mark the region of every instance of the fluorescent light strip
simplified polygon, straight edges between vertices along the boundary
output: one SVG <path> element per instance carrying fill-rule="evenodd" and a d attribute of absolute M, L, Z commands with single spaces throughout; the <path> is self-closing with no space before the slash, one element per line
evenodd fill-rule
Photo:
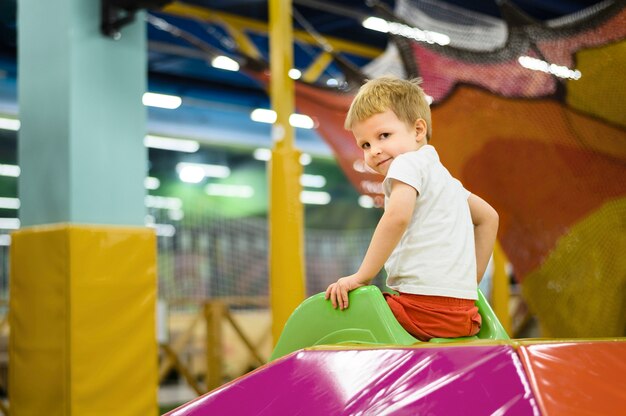
<path fill-rule="evenodd" d="M 254 150 L 253 155 L 254 159 L 262 161 L 267 161 L 271 160 L 271 157 L 272 153 L 270 149 L 262 148 L 258 148 Z"/>
<path fill-rule="evenodd" d="M 20 227 L 20 220 L 17 218 L 0 218 L 0 229 L 19 229 Z"/>
<path fill-rule="evenodd" d="M 204 180 L 205 176 L 204 169 L 198 166 L 183 166 L 177 169 L 179 178 L 182 182 L 194 184 L 199 183 Z"/>
<path fill-rule="evenodd" d="M 231 171 L 229 167 L 222 165 L 204 164 L 184 162 L 181 162 L 176 165 L 176 170 L 181 176 L 181 173 L 185 172 L 184 175 L 188 175 L 199 176 L 201 172 L 206 177 L 222 178 L 226 178 L 230 176 Z M 198 182 L 203 179 L 201 178 Z"/>
<path fill-rule="evenodd" d="M 427 30 L 423 30 L 403 24 L 394 22 L 390 22 L 380 18 L 374 17 L 369 17 L 362 22 L 362 26 L 369 29 L 385 33 L 389 33 L 431 44 L 435 43 L 444 46 L 450 44 L 450 37 L 444 34 Z"/>
<path fill-rule="evenodd" d="M 314 188 L 323 188 L 327 182 L 325 177 L 320 175 L 303 174 L 300 178 L 300 183 L 302 186 Z"/>
<path fill-rule="evenodd" d="M 20 207 L 20 201 L 18 198 L 14 198 L 0 197 L 0 208 L 5 209 L 19 209 Z"/>
<path fill-rule="evenodd" d="M 0 176 L 17 177 L 21 176 L 20 175 L 21 171 L 20 167 L 16 165 L 0 164 Z"/>
<path fill-rule="evenodd" d="M 18 131 L 21 125 L 20 120 L 14 119 L 4 118 L 0 118 L 0 129 L 10 130 L 14 131 Z"/>
<path fill-rule="evenodd" d="M 567 67 L 549 63 L 540 59 L 527 56 L 521 56 L 517 59 L 520 65 L 528 69 L 540 71 L 546 73 L 552 74 L 558 77 L 568 79 L 576 80 L 580 79 L 582 75 L 580 71 L 567 68 Z"/>
<path fill-rule="evenodd" d="M 205 188 L 206 194 L 213 196 L 219 196 L 239 198 L 251 198 L 254 194 L 254 188 L 248 185 L 222 184 L 210 184 Z"/>
<path fill-rule="evenodd" d="M 251 112 L 250 117 L 253 121 L 264 123 L 272 124 L 276 122 L 277 116 L 275 111 L 269 109 L 265 109 L 257 108 Z M 290 125 L 294 127 L 306 129 L 311 129 L 315 127 L 315 122 L 308 115 L 298 114 L 295 113 L 290 115 L 289 120 Z"/>
<path fill-rule="evenodd" d="M 240 67 L 238 62 L 226 56 L 217 56 L 211 60 L 211 65 L 215 68 L 221 69 L 234 72 L 239 71 Z"/>
<path fill-rule="evenodd" d="M 302 153 L 300 156 L 299 161 L 301 165 L 305 166 L 309 165 L 312 161 L 312 157 L 307 153 Z"/>
<path fill-rule="evenodd" d="M 199 150 L 199 142 L 192 140 L 180 139 L 162 136 L 146 135 L 144 139 L 144 145 L 147 147 L 165 150 L 178 151 L 180 152 L 193 153 Z"/>
<path fill-rule="evenodd" d="M 288 76 L 292 79 L 297 80 L 301 78 L 302 74 L 300 70 L 293 68 L 288 71 Z"/>
<path fill-rule="evenodd" d="M 366 208 L 372 208 L 375 206 L 375 202 L 373 198 L 367 195 L 361 195 L 358 199 L 358 203 L 361 207 Z"/>
<path fill-rule="evenodd" d="M 271 124 L 275 122 L 277 118 L 276 112 L 272 110 L 266 109 L 257 108 L 251 112 L 250 116 L 252 120 L 258 122 Z"/>
<path fill-rule="evenodd" d="M 302 191 L 300 195 L 300 199 L 302 203 L 306 204 L 321 205 L 326 205 L 331 202 L 331 197 L 329 193 L 325 192 L 313 191 Z"/>
<path fill-rule="evenodd" d="M 145 198 L 145 206 L 151 208 L 168 209 L 177 210 L 182 208 L 182 201 L 180 198 L 172 197 L 165 197 L 161 196 L 147 195 Z"/>
<path fill-rule="evenodd" d="M 315 125 L 313 119 L 306 115 L 294 113 L 290 115 L 289 120 L 290 124 L 294 127 L 305 129 L 312 129 Z"/>
<path fill-rule="evenodd" d="M 154 107 L 168 109 L 175 109 L 179 107 L 182 103 L 181 97 L 170 95 L 147 92 L 143 94 L 142 102 L 145 106 L 149 106 Z"/>
<path fill-rule="evenodd" d="M 144 187 L 149 190 L 155 190 L 159 188 L 160 186 L 160 181 L 158 178 L 152 177 L 146 177 L 144 181 Z"/>

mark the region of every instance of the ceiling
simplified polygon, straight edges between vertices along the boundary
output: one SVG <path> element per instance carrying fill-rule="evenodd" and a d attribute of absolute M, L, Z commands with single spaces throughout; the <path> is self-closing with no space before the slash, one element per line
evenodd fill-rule
<path fill-rule="evenodd" d="M 241 121 L 243 114 L 246 119 L 250 108 L 270 106 L 264 87 L 243 71 L 234 72 L 213 68 L 209 62 L 214 55 L 224 54 L 240 61 L 243 68 L 251 64 L 250 53 L 229 27 L 241 34 L 243 39 L 253 45 L 258 55 L 255 59 L 266 65 L 268 60 L 268 2 L 261 0 L 188 0 L 169 4 L 163 9 L 148 9 L 148 51 L 149 89 L 158 92 L 178 94 L 184 97 L 184 108 L 174 114 L 150 109 L 151 129 L 160 133 L 210 137 L 223 136 L 232 130 L 240 143 L 253 144 L 260 136 L 267 137 L 268 127 Z M 313 66 L 323 50 L 322 43 L 328 42 L 336 55 L 350 65 L 361 67 L 383 51 L 387 43 L 387 35 L 364 28 L 361 24 L 362 18 L 378 14 L 373 4 L 393 9 L 395 1 L 347 0 L 335 1 L 293 0 L 294 28 L 295 32 L 294 65 L 303 71 Z M 16 18 L 17 0 L 0 0 L 0 62 L 6 74 L 16 73 Z M 548 20 L 575 12 L 599 2 L 594 0 L 508 0 L 518 9 L 533 19 Z M 500 18 L 499 0 L 448 0 L 444 3 Z M 315 76 L 315 83 L 323 85 L 344 75 L 344 67 L 333 61 Z M 296 133 L 304 143 L 305 151 L 324 153 L 330 152 L 313 131 Z M 207 108 L 220 121 L 219 125 L 207 126 Z M 414 0 L 418 2 L 437 2 L 437 0 Z M 243 111 L 227 112 L 229 108 Z M 203 130 L 210 129 L 200 134 L 200 125 Z M 312 147 L 306 150 L 308 142 Z M 141 4 L 151 3 L 145 0 Z"/>
<path fill-rule="evenodd" d="M 395 1 L 345 0 L 325 1 L 313 0 L 293 0 L 295 30 L 304 31 L 303 24 L 307 24 L 325 38 L 336 38 L 373 48 L 383 49 L 387 41 L 386 35 L 362 27 L 359 17 L 377 14 L 369 3 L 379 3 L 392 9 Z M 256 85 L 244 77 L 211 68 L 206 62 L 199 69 L 196 61 L 203 54 L 198 46 L 164 33 L 149 24 L 149 74 L 154 77 L 170 77 L 172 82 L 195 82 L 205 86 L 247 89 Z M 211 14 L 220 13 L 210 24 L 202 24 L 203 14 L 197 13 L 184 17 L 179 14 L 166 13 L 152 8 L 150 13 L 166 20 L 178 28 L 195 35 L 200 42 L 228 53 L 229 44 L 234 42 L 217 22 L 224 16 L 240 17 L 265 24 L 268 20 L 268 0 L 187 0 L 173 4 L 193 6 L 195 10 Z M 518 8 L 533 18 L 540 20 L 548 20 L 578 11 L 600 2 L 596 0 L 508 0 Z M 0 56 L 16 59 L 16 20 L 17 0 L 0 0 Z M 491 16 L 500 17 L 499 0 L 446 0 L 447 3 Z M 296 60 L 305 64 L 307 51 L 312 54 L 317 45 L 310 44 L 308 48 L 296 48 Z M 252 37 L 262 53 L 266 53 L 267 38 L 255 32 Z M 358 64 L 370 58 L 351 54 L 345 54 Z M 164 44 L 182 47 L 166 49 Z M 151 1 L 138 1 L 145 4 Z M 196 50 L 195 56 L 191 51 Z"/>
<path fill-rule="evenodd" d="M 271 146 L 271 126 L 251 121 L 249 116 L 252 108 L 270 106 L 265 88 L 243 71 L 233 72 L 212 68 L 210 58 L 216 54 L 226 54 L 245 63 L 246 54 L 226 25 L 238 26 L 259 52 L 261 60 L 268 61 L 268 1 L 254 0 L 189 0 L 169 5 L 163 10 L 148 10 L 148 51 L 149 87 L 150 91 L 177 94 L 183 97 L 183 105 L 177 110 L 148 109 L 148 132 L 162 135 L 197 139 L 216 146 L 204 146 L 202 158 L 230 157 L 228 165 L 248 168 L 252 162 L 249 154 L 239 162 L 231 159 L 240 155 L 226 155 L 225 145 L 235 145 L 250 153 L 251 148 Z M 311 37 L 317 37 L 318 41 L 330 43 L 337 55 L 354 66 L 361 67 L 383 52 L 388 42 L 387 35 L 362 28 L 361 17 L 377 14 L 365 0 L 322 1 L 312 0 L 293 0 L 295 39 L 294 54 L 295 66 L 303 71 L 312 66 L 324 48 Z M 18 117 L 16 77 L 17 73 L 16 18 L 17 0 L 0 0 L 0 116 Z M 544 21 L 573 13 L 600 2 L 593 0 L 508 0 L 532 19 Z M 330 148 L 314 130 L 296 129 L 297 148 L 314 156 L 333 157 Z M 420 3 L 429 2 L 446 3 L 500 19 L 499 0 L 413 0 Z M 151 174 L 159 177 L 159 172 L 175 173 L 174 165 L 186 155 L 151 150 Z M 16 132 L 0 129 L 0 163 L 17 164 Z M 319 73 L 316 82 L 320 84 L 343 75 L 343 69 L 334 62 Z M 17 180 L 0 180 L 0 196 L 17 196 Z M 330 168 L 327 163 L 323 166 L 308 166 L 307 173 L 327 175 L 333 169 L 337 177 L 341 176 L 337 167 Z M 355 199 L 356 190 L 351 188 L 335 192 Z M 320 211 L 320 223 L 328 225 L 328 213 Z M 158 29 L 158 19 L 162 19 L 169 30 Z M 0 211 L 0 216 L 15 216 L 14 212 Z M 382 4 L 393 7 L 396 1 L 386 0 Z M 252 176 L 263 179 L 263 175 L 254 170 Z M 243 169 L 241 175 L 248 175 L 251 171 Z M 316 36 L 306 36 L 307 30 Z M 341 186 L 350 187 L 344 180 Z"/>
<path fill-rule="evenodd" d="M 155 79 L 170 79 L 175 82 L 192 82 L 197 86 L 207 86 L 211 88 L 227 88 L 246 94 L 261 90 L 257 84 L 241 73 L 231 73 L 211 68 L 204 59 L 198 59 L 202 54 L 198 47 L 190 45 L 189 40 L 177 39 L 148 24 L 149 42 L 149 67 L 151 76 Z M 364 17 L 377 15 L 376 9 L 367 4 L 378 3 L 393 10 L 395 1 L 343 0 L 337 1 L 293 0 L 294 30 L 304 32 L 311 29 L 325 40 L 339 39 L 380 51 L 384 50 L 388 39 L 387 35 L 364 28 L 361 23 Z M 154 10 L 151 14 L 164 19 L 208 45 L 220 51 L 236 55 L 237 46 L 231 47 L 233 40 L 220 23 L 220 18 L 241 17 L 267 25 L 268 19 L 268 2 L 264 0 L 234 0 L 230 1 L 210 0 L 187 0 L 165 7 L 166 13 Z M 552 19 L 575 12 L 600 2 L 596 0 L 510 0 L 516 7 L 533 18 L 541 21 Z M 494 17 L 500 18 L 499 0 L 446 0 L 447 3 Z M 296 67 L 307 68 L 321 51 L 321 45 L 313 43 L 296 42 L 294 57 Z M 256 30 L 245 31 L 267 61 L 268 60 L 267 35 Z M 339 53 L 351 63 L 361 67 L 373 57 L 340 49 Z M 324 75 L 330 78 L 342 71 L 331 64 Z M 189 15 L 181 14 L 179 5 L 189 5 Z M 167 47 L 173 44 L 181 46 L 177 53 Z M 217 16 L 211 19 L 209 24 L 201 22 L 208 16 Z M 198 54 L 194 60 L 192 49 Z M 186 47 L 188 55 L 184 56 Z"/>

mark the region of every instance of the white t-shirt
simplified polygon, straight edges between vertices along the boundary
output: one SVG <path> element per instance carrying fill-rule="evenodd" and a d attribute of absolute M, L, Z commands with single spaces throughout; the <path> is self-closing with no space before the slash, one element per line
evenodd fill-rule
<path fill-rule="evenodd" d="M 398 244 L 385 264 L 387 275 L 387 286 L 399 292 L 414 294 L 442 296 L 477 300 L 476 262 L 473 225 L 468 202 L 469 193 L 457 179 L 453 178 L 446 168 L 441 164 L 435 148 L 430 145 L 425 145 L 418 150 L 400 155 L 393 160 L 383 184 L 386 202 L 389 197 L 393 180 L 401 181 L 415 188 L 418 193 L 415 207 L 411 221 Z"/>

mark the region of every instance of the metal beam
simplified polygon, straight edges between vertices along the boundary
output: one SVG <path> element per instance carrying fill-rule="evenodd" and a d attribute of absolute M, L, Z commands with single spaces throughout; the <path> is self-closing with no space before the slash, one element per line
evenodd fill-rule
<path fill-rule="evenodd" d="M 169 5 L 162 9 L 163 12 L 182 17 L 199 19 L 204 21 L 219 24 L 227 24 L 235 28 L 248 31 L 268 36 L 269 28 L 268 23 L 260 21 L 217 11 L 201 7 L 176 2 Z M 380 49 L 332 37 L 325 37 L 326 41 L 330 44 L 335 52 L 352 54 L 358 56 L 372 59 L 378 57 L 384 51 Z M 318 45 L 317 40 L 311 35 L 303 31 L 293 30 L 293 39 L 304 44 L 314 45 Z"/>

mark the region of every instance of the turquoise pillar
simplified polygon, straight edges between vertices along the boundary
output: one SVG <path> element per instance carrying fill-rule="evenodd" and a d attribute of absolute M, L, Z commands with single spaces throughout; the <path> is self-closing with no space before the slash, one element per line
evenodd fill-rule
<path fill-rule="evenodd" d="M 145 227 L 144 182 L 147 171 L 147 152 L 143 144 L 147 118 L 141 99 L 146 87 L 146 30 L 142 12 L 132 25 L 124 27 L 119 41 L 100 34 L 101 0 L 20 0 L 18 6 L 18 85 L 20 128 L 18 142 L 20 217 L 22 228 L 12 234 L 10 286 L 9 400 L 11 416 L 157 415 L 158 363 L 155 316 L 156 304 L 156 238 L 154 231 Z"/>
<path fill-rule="evenodd" d="M 64 222 L 99 224 L 140 225 L 144 223 L 144 180 L 147 170 L 147 152 L 143 145 L 147 115 L 141 101 L 146 87 L 146 30 L 141 13 L 135 23 L 122 28 L 122 39 L 115 41 L 100 34 L 100 0 L 20 0 L 18 6 L 18 79 L 19 115 L 22 123 L 19 135 L 18 157 L 22 172 L 19 180 L 20 218 L 23 226 Z"/>

